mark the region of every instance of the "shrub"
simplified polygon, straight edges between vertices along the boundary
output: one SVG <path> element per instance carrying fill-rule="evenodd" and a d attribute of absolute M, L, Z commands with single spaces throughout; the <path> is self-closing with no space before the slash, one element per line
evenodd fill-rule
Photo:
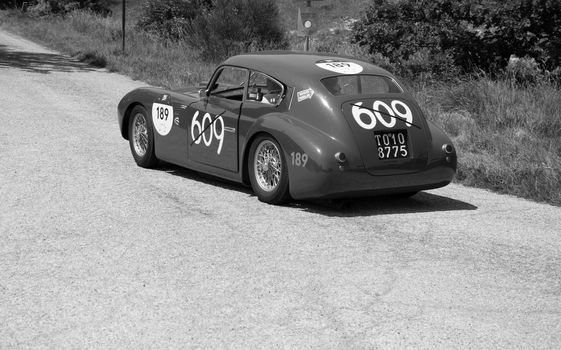
<path fill-rule="evenodd" d="M 20 9 L 29 1 L 23 0 L 0 0 L 0 10 L 10 9 L 15 8 L 20 8 Z"/>
<path fill-rule="evenodd" d="M 202 16 L 197 17 L 191 24 L 185 39 L 191 46 L 201 48 L 201 58 L 211 60 L 220 60 L 233 54 L 270 49 L 286 48 L 288 44 L 281 22 L 278 8 L 274 0 L 216 0 L 212 9 Z"/>
<path fill-rule="evenodd" d="M 479 62 L 478 49 L 480 43 L 476 32 L 468 19 L 476 17 L 475 13 L 478 9 L 465 2 L 450 0 L 406 0 L 398 2 L 392 2 L 385 0 L 374 0 L 372 6 L 366 10 L 366 15 L 354 25 L 352 42 L 367 47 L 372 55 L 377 54 L 386 57 L 398 70 L 397 74 L 406 75 L 416 75 L 423 72 L 436 77 L 455 76 L 459 69 L 470 70 L 474 63 Z"/>
<path fill-rule="evenodd" d="M 197 16 L 209 10 L 212 6 L 212 0 L 147 0 L 142 9 L 142 13 L 136 25 L 138 29 L 153 33 L 166 39 L 179 40 L 185 37 L 186 33 L 186 26 Z"/>
<path fill-rule="evenodd" d="M 481 70 L 488 72 L 495 72 L 505 68 L 512 53 L 520 57 L 527 56 L 537 62 L 540 68 L 552 71 L 561 64 L 561 0 L 514 0 L 506 2 L 494 0 L 404 0 L 400 1 L 374 0 L 372 6 L 366 10 L 365 15 L 353 28 L 353 42 L 368 48 L 371 55 L 377 54 L 385 57 L 398 68 L 398 73 L 418 74 L 419 70 L 437 76 L 449 73 L 455 74 L 454 69 L 450 70 L 450 65 L 455 66 L 460 72 L 470 72 Z M 443 64 L 448 67 L 444 71 L 440 68 Z"/>
<path fill-rule="evenodd" d="M 496 2 L 493 6 L 489 6 L 488 12 L 485 14 L 484 23 L 486 29 L 482 34 L 482 38 L 489 51 L 502 60 L 503 66 L 507 64 L 511 53 L 521 57 L 527 56 L 536 60 L 544 69 L 553 70 L 561 65 L 561 0 L 517 0 L 516 1 Z"/>
<path fill-rule="evenodd" d="M 289 45 L 283 29 L 277 5 L 274 0 L 215 0 L 209 1 L 167 0 L 164 7 L 157 1 L 149 0 L 159 5 L 147 5 L 143 19 L 138 23 L 138 27 L 155 33 L 164 38 L 184 41 L 200 52 L 201 59 L 217 61 L 237 53 L 270 49 L 283 49 Z M 196 6 L 188 8 L 191 4 Z"/>
<path fill-rule="evenodd" d="M 109 9 L 107 0 L 37 0 L 26 2 L 27 6 L 25 9 L 33 16 L 45 16 L 53 14 L 60 14 L 64 15 L 75 10 L 88 10 L 100 14 L 107 15 L 111 12 Z"/>
<path fill-rule="evenodd" d="M 544 76 L 541 71 L 538 64 L 535 59 L 527 57 L 519 58 L 513 55 L 512 55 L 505 70 L 506 76 L 515 84 L 521 85 L 534 84 L 544 78 Z"/>

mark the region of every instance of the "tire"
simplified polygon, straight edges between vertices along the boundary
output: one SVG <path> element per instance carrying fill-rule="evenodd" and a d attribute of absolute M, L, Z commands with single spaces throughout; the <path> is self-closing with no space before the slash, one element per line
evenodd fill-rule
<path fill-rule="evenodd" d="M 288 188 L 289 183 L 287 166 L 282 149 L 276 140 L 268 135 L 261 135 L 255 139 L 250 148 L 249 167 L 249 175 L 252 188 L 260 201 L 271 204 L 282 204 L 286 202 L 290 199 Z"/>
<path fill-rule="evenodd" d="M 146 168 L 151 168 L 155 166 L 158 161 L 155 155 L 154 146 L 154 139 L 152 123 L 145 109 L 141 106 L 135 106 L 131 112 L 131 115 L 129 119 L 129 142 L 132 155 L 137 165 Z"/>

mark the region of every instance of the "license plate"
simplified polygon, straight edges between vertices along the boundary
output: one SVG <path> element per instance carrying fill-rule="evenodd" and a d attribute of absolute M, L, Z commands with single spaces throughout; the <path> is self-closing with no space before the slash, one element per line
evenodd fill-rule
<path fill-rule="evenodd" d="M 407 158 L 409 155 L 407 131 L 403 130 L 374 132 L 374 136 L 377 147 L 378 159 L 383 160 L 390 159 Z"/>

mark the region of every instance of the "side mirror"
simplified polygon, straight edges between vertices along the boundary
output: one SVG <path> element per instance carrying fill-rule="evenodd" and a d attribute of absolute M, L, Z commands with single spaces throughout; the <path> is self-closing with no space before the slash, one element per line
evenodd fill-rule
<path fill-rule="evenodd" d="M 257 87 L 250 87 L 248 93 L 248 100 L 250 100 L 260 102 L 263 100 L 263 93 L 261 92 L 261 88 Z"/>
<path fill-rule="evenodd" d="M 201 88 L 198 92 L 200 98 L 204 98 L 208 97 L 208 90 L 202 89 Z"/>

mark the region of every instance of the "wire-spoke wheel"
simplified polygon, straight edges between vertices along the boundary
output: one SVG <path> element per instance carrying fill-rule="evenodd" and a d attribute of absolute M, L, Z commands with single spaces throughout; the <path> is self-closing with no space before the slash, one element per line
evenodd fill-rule
<path fill-rule="evenodd" d="M 280 204 L 288 200 L 288 173 L 281 147 L 272 137 L 263 135 L 257 138 L 252 144 L 250 151 L 250 178 L 253 190 L 261 201 L 273 204 Z"/>
<path fill-rule="evenodd" d="M 138 112 L 133 118 L 132 127 L 132 134 L 134 150 L 137 155 L 141 157 L 145 155 L 148 147 L 148 132 L 146 124 L 146 120 L 145 116 Z"/>
<path fill-rule="evenodd" d="M 131 112 L 131 116 L 129 126 L 129 141 L 132 154 L 135 161 L 140 167 L 153 167 L 157 162 L 154 151 L 153 130 L 151 123 L 144 108 L 140 106 L 135 106 Z"/>
<path fill-rule="evenodd" d="M 256 178 L 259 185 L 263 190 L 269 192 L 275 190 L 280 183 L 281 175 L 282 161 L 280 156 L 280 152 L 274 143 L 268 140 L 264 140 L 257 147 L 256 154 L 254 160 L 254 169 Z"/>

